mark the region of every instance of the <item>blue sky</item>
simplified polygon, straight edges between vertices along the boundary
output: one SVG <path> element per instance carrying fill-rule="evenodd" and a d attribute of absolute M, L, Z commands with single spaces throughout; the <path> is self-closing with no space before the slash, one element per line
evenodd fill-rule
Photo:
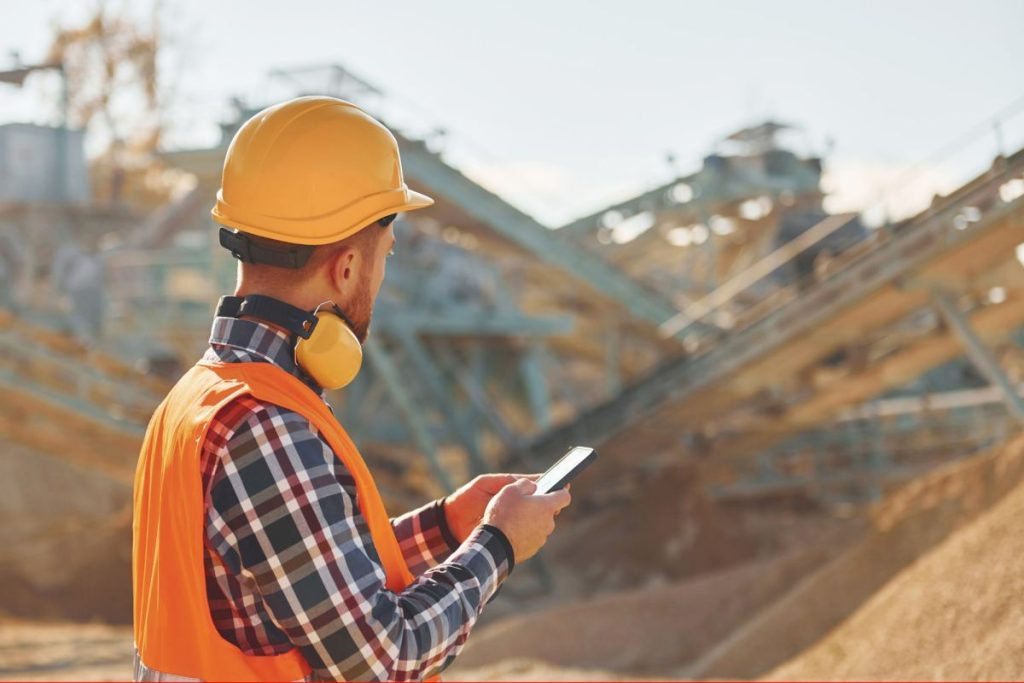
<path fill-rule="evenodd" d="M 400 108 L 426 125 L 444 126 L 449 132 L 445 150 L 454 162 L 553 226 L 670 176 L 666 153 L 673 152 L 682 170 L 695 168 L 716 139 L 737 127 L 770 116 L 802 125 L 799 144 L 820 151 L 834 139 L 829 168 L 832 183 L 841 185 L 838 204 L 864 202 L 905 176 L 907 166 L 924 158 L 1024 95 L 1024 2 L 1016 0 L 957 2 L 603 2 L 522 0 L 504 4 L 454 1 L 377 3 L 165 0 L 165 25 L 180 54 L 181 81 L 174 140 L 182 145 L 210 141 L 230 95 L 262 92 L 269 68 L 339 62 L 384 90 Z M 0 54 L 16 48 L 27 62 L 42 56 L 53 19 L 81 17 L 92 3 L 52 0 L 17 3 L 4 0 Z M 40 89 L 0 88 L 0 121 L 39 118 Z M 919 169 L 930 186 L 949 185 L 995 146 L 990 139 L 971 160 L 937 160 Z M 1024 115 L 1006 127 L 1007 144 L 1024 144 Z"/>

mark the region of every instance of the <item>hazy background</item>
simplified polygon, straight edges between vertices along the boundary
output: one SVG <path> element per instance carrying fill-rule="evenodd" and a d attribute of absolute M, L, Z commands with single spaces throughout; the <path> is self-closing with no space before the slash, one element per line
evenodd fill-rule
<path fill-rule="evenodd" d="M 180 0 L 162 3 L 162 30 L 171 45 L 165 56 L 176 84 L 167 147 L 211 144 L 217 140 L 216 122 L 225 115 L 226 96 L 259 90 L 269 69 L 338 62 L 385 91 L 389 116 L 413 130 L 447 129 L 444 150 L 452 162 L 553 227 L 673 176 L 666 154 L 672 153 L 680 170 L 692 170 L 713 140 L 741 126 L 769 116 L 806 127 L 799 142 L 809 151 L 828 152 L 828 184 L 840 190 L 830 201 L 831 209 L 861 208 L 902 177 L 908 164 L 925 161 L 939 146 L 980 125 L 1024 91 L 1023 3 L 1018 1 L 825 3 L 806 1 L 716 3 L 536 1 L 501 4 L 469 2 L 264 2 Z M 42 58 L 54 19 L 66 25 L 83 20 L 94 4 L 69 0 L 40 0 L 28 3 L 4 2 L 0 45 L 19 50 L 26 63 Z M 41 119 L 41 91 L 55 92 L 57 76 L 37 75 L 24 90 L 0 88 L 0 122 Z M 960 169 L 950 161 L 924 170 L 934 186 L 951 190 Z M 127 2 L 143 16 L 152 11 L 150 2 Z"/>
<path fill-rule="evenodd" d="M 397 131 L 408 184 L 437 198 L 435 207 L 402 215 L 359 378 L 328 398 L 369 465 L 391 514 L 413 509 L 482 472 L 544 470 L 572 442 L 597 446 L 601 459 L 574 483 L 573 501 L 543 554 L 519 567 L 485 612 L 445 680 L 795 679 L 1021 680 L 1024 674 L 1024 251 L 1024 0 L 972 2 L 395 2 L 168 0 L 0 0 L 0 138 L 0 679 L 119 680 L 130 674 L 132 484 L 142 438 L 153 409 L 207 347 L 216 298 L 233 290 L 237 269 L 210 219 L 228 143 L 240 125 L 265 106 L 311 92 L 350 98 Z"/>

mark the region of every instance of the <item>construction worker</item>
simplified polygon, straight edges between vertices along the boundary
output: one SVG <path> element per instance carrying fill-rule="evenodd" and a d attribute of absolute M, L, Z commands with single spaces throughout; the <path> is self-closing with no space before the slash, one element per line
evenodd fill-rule
<path fill-rule="evenodd" d="M 389 520 L 373 480 L 356 448 L 327 405 L 324 392 L 350 382 L 358 370 L 374 304 L 395 239 L 392 222 L 397 213 L 428 207 L 433 201 L 405 186 L 396 140 L 384 126 L 352 104 L 332 98 L 304 97 L 264 109 L 241 127 L 228 148 L 213 217 L 222 227 L 219 240 L 241 261 L 235 296 L 221 298 L 206 354 L 172 389 L 149 423 L 134 484 L 133 569 L 136 680 L 417 680 L 434 676 L 454 660 L 481 611 L 514 567 L 537 552 L 553 529 L 555 514 L 570 502 L 568 491 L 534 496 L 534 476 L 499 474 L 479 476 L 447 497 Z"/>

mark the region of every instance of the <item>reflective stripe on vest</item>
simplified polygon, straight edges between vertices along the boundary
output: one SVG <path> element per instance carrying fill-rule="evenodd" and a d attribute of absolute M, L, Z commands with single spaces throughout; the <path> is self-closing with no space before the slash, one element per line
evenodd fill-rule
<path fill-rule="evenodd" d="M 311 669 L 297 648 L 277 656 L 249 656 L 221 636 L 214 625 L 207 600 L 203 557 L 205 517 L 200 465 L 202 446 L 211 420 L 230 401 L 244 394 L 289 409 L 307 418 L 343 463 L 355 481 L 358 505 L 368 524 L 373 543 L 385 571 L 387 588 L 397 594 L 413 582 L 375 483 L 353 442 L 322 400 L 298 379 L 270 363 L 200 363 L 184 375 L 157 409 L 147 429 L 135 477 L 133 535 L 134 630 L 140 675 L 170 676 L 177 680 L 302 680 Z"/>

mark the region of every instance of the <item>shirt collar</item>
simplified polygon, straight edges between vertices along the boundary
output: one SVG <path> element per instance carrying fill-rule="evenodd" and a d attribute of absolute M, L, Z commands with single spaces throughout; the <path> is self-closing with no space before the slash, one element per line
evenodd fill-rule
<path fill-rule="evenodd" d="M 297 365 L 294 359 L 294 345 L 289 335 L 266 324 L 252 320 L 218 316 L 213 321 L 209 343 L 215 350 L 229 348 L 245 356 L 251 356 L 254 360 L 268 362 L 279 367 L 302 381 L 323 398 L 323 388 Z"/>

